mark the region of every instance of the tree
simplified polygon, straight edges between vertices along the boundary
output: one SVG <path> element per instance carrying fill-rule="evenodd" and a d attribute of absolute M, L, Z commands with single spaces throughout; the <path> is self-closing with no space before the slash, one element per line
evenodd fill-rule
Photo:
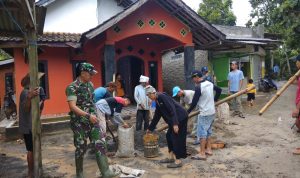
<path fill-rule="evenodd" d="M 213 24 L 222 25 L 236 26 L 236 17 L 233 12 L 232 9 L 232 0 L 203 0 L 199 7 L 198 14 L 202 17 L 207 21 Z"/>
<path fill-rule="evenodd" d="M 292 49 L 296 50 L 300 53 L 300 42 L 299 44 L 300 38 L 300 0 L 249 0 L 250 3 L 253 9 L 250 15 L 252 18 L 258 20 L 253 24 L 256 26 L 262 23 L 266 28 L 267 32 L 281 34 L 286 45 L 288 49 Z M 252 25 L 251 19 L 246 25 Z"/>
<path fill-rule="evenodd" d="M 6 53 L 6 52 L 1 49 L 0 50 L 0 62 L 1 60 L 5 60 L 11 58 L 13 58 Z"/>

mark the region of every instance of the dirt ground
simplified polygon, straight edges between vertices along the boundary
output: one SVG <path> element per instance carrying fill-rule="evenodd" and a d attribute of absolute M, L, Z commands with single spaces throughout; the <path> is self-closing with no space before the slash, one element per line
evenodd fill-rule
<path fill-rule="evenodd" d="M 207 161 L 199 161 L 191 160 L 190 157 L 184 160 L 184 166 L 179 169 L 167 169 L 165 165 L 159 164 L 157 160 L 162 159 L 167 154 L 167 147 L 160 148 L 160 157 L 153 159 L 144 159 L 142 150 L 137 150 L 138 156 L 130 158 L 112 158 L 113 162 L 130 167 L 147 170 L 143 178 L 182 178 L 205 177 L 242 177 L 271 178 L 275 177 L 282 178 L 295 178 L 300 177 L 300 156 L 295 156 L 291 153 L 296 146 L 300 147 L 300 140 L 295 128 L 291 130 L 294 121 L 291 117 L 291 111 L 294 107 L 294 101 L 296 86 L 291 86 L 279 100 L 261 117 L 257 114 L 259 109 L 263 106 L 273 93 L 259 93 L 257 97 L 256 104 L 253 108 L 244 107 L 247 119 L 233 118 L 229 120 L 239 125 L 226 124 L 221 120 L 215 121 L 214 133 L 214 137 L 219 140 L 226 142 L 226 149 L 215 150 L 213 156 L 209 157 Z M 74 148 L 72 141 L 72 135 L 71 130 L 67 129 L 53 133 L 44 133 L 42 140 L 43 161 L 44 177 L 74 177 L 75 168 L 74 161 Z M 26 177 L 26 167 L 25 146 L 14 141 L 4 142 L 0 142 L 0 177 L 11 178 Z M 93 155 L 86 154 L 84 163 L 85 177 L 92 178 L 97 177 L 98 169 Z M 189 137 L 188 142 L 188 148 L 194 149 L 193 154 L 198 147 L 192 146 L 193 141 Z"/>

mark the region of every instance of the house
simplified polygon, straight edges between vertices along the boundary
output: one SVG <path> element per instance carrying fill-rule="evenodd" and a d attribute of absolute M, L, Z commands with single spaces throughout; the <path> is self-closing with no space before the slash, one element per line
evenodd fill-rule
<path fill-rule="evenodd" d="M 76 64 L 83 61 L 92 63 L 99 73 L 92 78 L 95 87 L 103 86 L 107 82 L 112 81 L 116 72 L 121 73 L 125 81 L 129 97 L 133 99 L 133 87 L 138 84 L 140 74 L 150 76 L 150 83 L 160 91 L 163 91 L 162 68 L 162 55 L 168 51 L 179 48 L 184 54 L 184 67 L 185 85 L 188 89 L 193 87 L 190 77 L 191 71 L 195 68 L 194 53 L 195 49 L 206 49 L 214 44 L 225 39 L 225 35 L 205 21 L 190 8 L 180 0 L 99 0 L 82 1 L 78 0 L 67 1 L 41 0 L 38 4 L 47 8 L 45 31 L 50 30 L 56 32 L 46 32 L 38 37 L 39 55 L 39 71 L 45 73 L 40 85 L 45 89 L 47 97 L 43 117 L 65 114 L 69 111 L 66 101 L 65 90 L 66 86 L 74 80 Z M 0 37 L 0 43 L 9 43 L 13 47 L 4 49 L 14 57 L 14 73 L 16 96 L 19 96 L 22 89 L 20 83 L 21 79 L 28 71 L 28 62 L 26 58 L 26 51 L 22 46 L 22 40 L 15 37 L 11 39 L 8 35 Z M 79 11 L 78 6 L 82 9 L 87 11 Z M 86 21 L 91 18 L 90 22 Z"/>
<path fill-rule="evenodd" d="M 276 49 L 280 41 L 277 39 L 269 38 L 270 35 L 264 37 L 264 30 L 262 26 L 257 27 L 252 29 L 252 28 L 233 26 L 212 25 L 226 35 L 226 39 L 221 41 L 217 41 L 218 44 L 212 44 L 206 47 L 207 51 L 199 50 L 195 50 L 195 66 L 199 71 L 203 66 L 207 66 L 210 68 L 210 72 L 216 76 L 218 85 L 224 88 L 223 92 L 227 94 L 227 75 L 230 70 L 230 62 L 235 60 L 239 62 L 239 67 L 244 73 L 246 79 L 252 78 L 258 86 L 259 79 L 264 76 L 265 70 L 265 62 L 266 50 Z M 174 50 L 167 53 L 163 56 L 163 78 L 165 83 L 164 87 L 165 91 L 170 92 L 174 86 L 174 84 L 184 87 L 183 69 L 184 53 Z M 175 72 L 177 76 L 173 76 Z"/>

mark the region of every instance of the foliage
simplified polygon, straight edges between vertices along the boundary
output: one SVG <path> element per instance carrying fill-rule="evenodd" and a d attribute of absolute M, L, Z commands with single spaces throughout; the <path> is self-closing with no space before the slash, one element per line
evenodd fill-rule
<path fill-rule="evenodd" d="M 236 17 L 233 12 L 232 9 L 232 0 L 203 0 L 199 7 L 198 14 L 202 17 L 207 21 L 213 24 L 222 25 L 235 26 L 236 24 Z"/>
<path fill-rule="evenodd" d="M 3 60 L 5 60 L 11 58 L 11 56 L 6 53 L 6 52 L 1 49 L 0 50 L 0 61 Z"/>
<path fill-rule="evenodd" d="M 249 0 L 250 3 L 253 9 L 251 13 L 251 18 L 257 20 L 253 25 L 256 26 L 259 24 L 263 24 L 266 28 L 267 32 L 281 34 L 286 45 L 288 49 L 296 50 L 300 53 L 300 42 L 299 44 L 300 38 L 300 0 Z M 251 19 L 247 24 L 248 26 L 252 25 Z"/>
<path fill-rule="evenodd" d="M 289 59 L 299 54 L 300 52 L 300 0 L 249 0 L 250 3 L 253 9 L 250 15 L 252 19 L 248 21 L 247 26 L 257 25 L 262 24 L 265 26 L 267 32 L 275 34 L 279 34 L 282 38 L 283 43 L 273 54 L 275 63 L 280 64 L 282 70 L 282 74 L 287 74 L 287 65 L 288 60 L 291 64 L 292 72 L 295 66 L 291 60 Z M 255 23 L 251 22 L 256 19 Z"/>

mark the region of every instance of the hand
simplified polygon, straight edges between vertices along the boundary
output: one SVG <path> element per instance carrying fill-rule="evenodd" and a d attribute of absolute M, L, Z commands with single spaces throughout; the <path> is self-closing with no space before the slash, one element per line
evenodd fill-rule
<path fill-rule="evenodd" d="M 299 109 L 294 109 L 292 113 L 292 117 L 294 118 L 298 118 L 299 114 Z"/>
<path fill-rule="evenodd" d="M 173 128 L 174 131 L 177 135 L 179 130 L 179 129 L 178 125 L 174 125 Z"/>
<path fill-rule="evenodd" d="M 150 134 L 151 132 L 148 128 L 146 131 L 146 134 Z"/>
<path fill-rule="evenodd" d="M 228 96 L 232 95 L 231 94 L 229 90 L 228 92 Z"/>
<path fill-rule="evenodd" d="M 123 127 L 124 128 L 129 128 L 129 125 L 128 124 L 124 122 Z"/>
<path fill-rule="evenodd" d="M 90 119 L 89 117 L 90 122 L 92 122 L 94 124 L 98 122 L 98 120 L 96 116 L 94 115 L 90 115 Z"/>
<path fill-rule="evenodd" d="M 31 89 L 28 94 L 28 97 L 31 99 L 34 97 L 39 95 L 40 89 L 39 87 L 34 88 L 36 89 Z"/>
<path fill-rule="evenodd" d="M 144 109 L 145 109 L 145 108 L 144 104 L 140 104 L 141 108 Z"/>

